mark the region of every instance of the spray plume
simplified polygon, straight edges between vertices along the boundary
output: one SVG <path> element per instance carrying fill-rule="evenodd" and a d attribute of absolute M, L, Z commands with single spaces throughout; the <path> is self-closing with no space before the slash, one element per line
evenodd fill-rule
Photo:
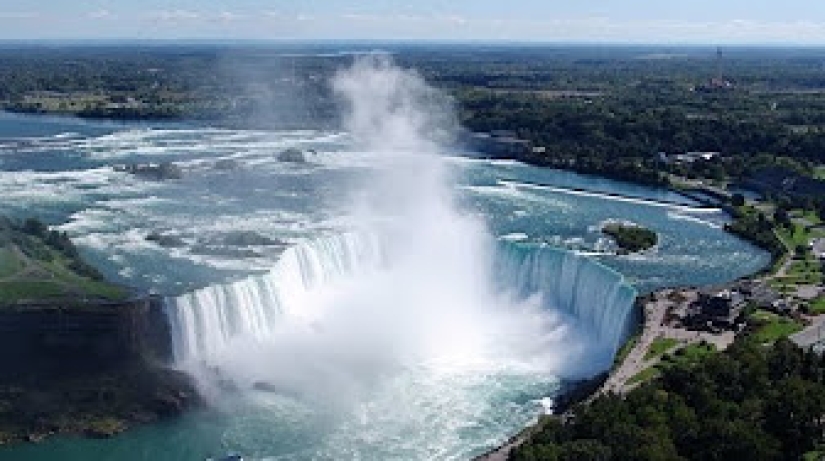
<path fill-rule="evenodd" d="M 443 376 L 507 373 L 549 376 L 564 371 L 567 365 L 581 359 L 593 341 L 575 328 L 561 312 L 544 308 L 542 295 L 526 296 L 497 289 L 494 278 L 496 242 L 479 219 L 459 209 L 453 197 L 453 181 L 439 150 L 456 125 L 450 100 L 427 85 L 417 73 L 396 68 L 386 56 L 372 55 L 358 58 L 351 67 L 336 74 L 331 86 L 346 105 L 345 122 L 357 148 L 376 154 L 376 171 L 353 196 L 353 213 L 359 225 L 353 233 L 306 243 L 287 251 L 270 274 L 262 278 L 204 290 L 180 298 L 172 319 L 180 333 L 177 347 L 179 359 L 218 370 L 242 389 L 260 387 L 309 400 L 361 401 L 390 377 L 406 373 Z M 587 373 L 604 364 L 596 361 L 586 370 L 577 365 L 577 371 Z"/>

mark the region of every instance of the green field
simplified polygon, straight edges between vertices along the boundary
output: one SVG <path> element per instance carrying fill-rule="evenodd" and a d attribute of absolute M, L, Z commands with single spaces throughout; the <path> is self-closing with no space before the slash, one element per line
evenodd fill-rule
<path fill-rule="evenodd" d="M 750 321 L 755 327 L 751 335 L 753 339 L 760 343 L 772 343 L 779 339 L 787 337 L 803 329 L 803 325 L 795 320 L 785 317 L 763 310 L 758 310 L 750 315 Z"/>
<path fill-rule="evenodd" d="M 810 313 L 819 315 L 825 314 L 825 297 L 819 297 L 810 303 Z"/>
<path fill-rule="evenodd" d="M 671 353 L 666 353 L 678 344 L 676 340 L 657 338 L 652 345 L 645 359 L 649 359 L 656 355 L 651 354 L 655 345 L 656 353 L 662 356 L 662 360 L 654 366 L 644 369 L 628 380 L 628 384 L 635 384 L 648 381 L 657 377 L 665 371 L 676 366 L 684 366 L 698 363 L 706 357 L 717 352 L 715 347 L 711 344 L 704 343 L 690 344 Z"/>
<path fill-rule="evenodd" d="M 73 246 L 65 236 L 58 238 L 53 233 L 49 236 L 51 243 L 47 243 L 43 238 L 26 233 L 9 221 L 3 221 L 0 225 L 0 305 L 34 301 L 46 301 L 51 300 L 74 301 L 79 304 L 88 299 L 117 300 L 128 296 L 127 290 L 107 282 L 81 260 Z"/>
<path fill-rule="evenodd" d="M 645 360 L 649 360 L 660 357 L 673 348 L 678 344 L 677 340 L 670 338 L 660 338 L 655 339 L 651 344 L 645 356 Z"/>
<path fill-rule="evenodd" d="M 702 343 L 692 344 L 685 347 L 665 356 L 658 366 L 662 370 L 670 368 L 679 365 L 688 365 L 698 363 L 706 357 L 717 352 L 716 348 L 712 344 Z"/>
<path fill-rule="evenodd" d="M 627 384 L 631 385 L 640 383 L 648 381 L 657 377 L 661 374 L 657 366 L 653 366 L 642 370 L 627 381 Z"/>
<path fill-rule="evenodd" d="M 0 279 L 12 276 L 20 271 L 22 267 L 20 261 L 10 249 L 4 248 L 0 248 Z"/>

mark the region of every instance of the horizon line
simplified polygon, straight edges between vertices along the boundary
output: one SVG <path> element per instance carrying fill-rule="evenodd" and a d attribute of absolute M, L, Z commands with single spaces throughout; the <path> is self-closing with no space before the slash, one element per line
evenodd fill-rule
<path fill-rule="evenodd" d="M 683 42 L 575 40 L 566 41 L 562 40 L 490 39 L 435 39 L 349 38 L 345 39 L 323 38 L 267 38 L 263 39 L 253 38 L 235 38 L 231 39 L 221 38 L 0 38 L 0 46 L 9 45 L 162 45 L 166 46 L 205 45 L 223 46 L 230 45 L 371 45 L 379 44 L 392 45 L 471 45 L 504 46 L 545 47 L 555 46 L 562 47 L 580 47 L 679 48 L 748 48 L 781 49 L 795 48 L 800 49 L 825 49 L 825 43 L 760 42 L 756 41 L 730 42 L 701 42 L 687 41 Z"/>

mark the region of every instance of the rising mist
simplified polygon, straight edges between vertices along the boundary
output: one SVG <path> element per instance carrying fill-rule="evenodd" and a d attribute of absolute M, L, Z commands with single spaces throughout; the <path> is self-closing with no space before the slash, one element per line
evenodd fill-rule
<path fill-rule="evenodd" d="M 430 87 L 415 72 L 395 67 L 387 56 L 373 55 L 357 58 L 352 66 L 337 73 L 330 85 L 345 107 L 343 118 L 356 151 L 370 152 L 376 165 L 359 186 L 340 193 L 350 196 L 352 231 L 308 242 L 288 250 L 268 276 L 204 290 L 179 298 L 173 322 L 180 333 L 178 358 L 199 376 L 207 394 L 217 398 L 228 380 L 239 390 L 265 390 L 307 401 L 334 401 L 338 406 L 365 400 L 391 378 L 402 375 L 451 376 L 507 374 L 551 377 L 592 372 L 604 363 L 583 359 L 597 341 L 562 312 L 547 308 L 541 294 L 530 296 L 499 289 L 493 271 L 497 243 L 480 218 L 456 205 L 453 172 L 442 154 L 457 126 L 449 97 Z"/>

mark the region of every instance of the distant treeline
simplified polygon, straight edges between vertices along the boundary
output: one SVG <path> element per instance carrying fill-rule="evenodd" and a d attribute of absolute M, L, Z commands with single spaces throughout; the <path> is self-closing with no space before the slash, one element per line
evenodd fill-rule
<path fill-rule="evenodd" d="M 0 100 L 6 108 L 24 111 L 66 112 L 91 117 L 132 118 L 201 118 L 270 126 L 337 126 L 339 104 L 327 85 L 331 77 L 354 58 L 339 51 L 389 51 L 400 65 L 413 68 L 454 97 L 462 122 L 473 131 L 512 130 L 542 149 L 524 159 L 533 163 L 651 184 L 667 183 L 663 170 L 687 176 L 720 179 L 738 179 L 753 170 L 753 164 L 789 164 L 802 172 L 825 162 L 825 75 L 820 71 L 825 49 L 789 49 L 729 48 L 718 62 L 715 47 L 629 47 L 449 45 L 384 45 L 369 43 L 359 45 L 313 44 L 146 46 L 0 46 Z M 713 151 L 723 154 L 715 161 L 665 166 L 657 163 L 657 152 Z"/>
<path fill-rule="evenodd" d="M 77 248 L 65 232 L 50 229 L 42 222 L 34 218 L 30 218 L 20 223 L 0 216 L 0 248 L 5 247 L 9 244 L 13 244 L 28 257 L 39 261 L 50 262 L 56 257 L 55 252 L 67 259 L 67 268 L 80 275 L 99 281 L 104 280 L 104 276 L 96 269 L 84 261 Z"/>

